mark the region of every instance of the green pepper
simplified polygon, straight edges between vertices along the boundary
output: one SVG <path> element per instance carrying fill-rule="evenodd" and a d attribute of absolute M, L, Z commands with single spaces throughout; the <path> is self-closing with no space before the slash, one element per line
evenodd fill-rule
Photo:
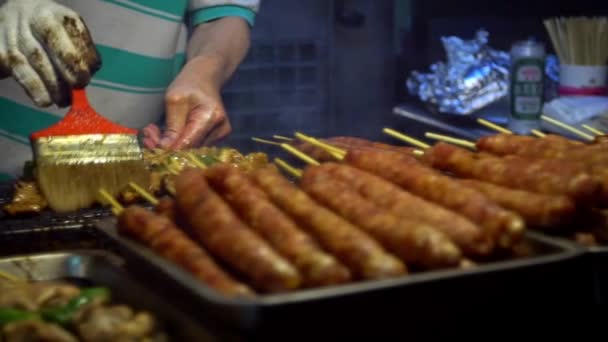
<path fill-rule="evenodd" d="M 80 309 L 94 300 L 100 298 L 103 300 L 109 299 L 110 295 L 110 291 L 106 288 L 97 287 L 95 288 L 88 288 L 82 289 L 79 295 L 73 298 L 64 306 L 46 309 L 41 313 L 43 318 L 47 321 L 53 322 L 61 325 L 65 325 L 71 322 L 74 316 Z"/>
<path fill-rule="evenodd" d="M 8 308 L 0 309 L 0 326 L 13 322 L 27 320 L 32 320 L 41 318 L 35 313 L 16 309 Z"/>
<path fill-rule="evenodd" d="M 220 160 L 214 156 L 212 155 L 204 154 L 206 155 L 200 155 L 199 158 L 206 166 L 210 166 L 216 163 L 220 162 Z"/>

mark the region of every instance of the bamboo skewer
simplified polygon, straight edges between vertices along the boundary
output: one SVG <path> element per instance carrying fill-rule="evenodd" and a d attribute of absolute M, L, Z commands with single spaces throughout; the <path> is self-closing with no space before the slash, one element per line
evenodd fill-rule
<path fill-rule="evenodd" d="M 587 130 L 596 135 L 601 136 L 605 135 L 605 133 L 595 128 L 585 124 L 583 124 L 582 127 Z"/>
<path fill-rule="evenodd" d="M 477 122 L 480 124 L 488 128 L 492 129 L 501 133 L 508 134 L 513 134 L 513 132 L 505 128 L 486 120 L 478 117 Z"/>
<path fill-rule="evenodd" d="M 532 135 L 533 135 L 539 138 L 543 138 L 547 135 L 542 132 L 538 130 L 534 129 L 531 131 Z"/>
<path fill-rule="evenodd" d="M 136 184 L 130 181 L 129 185 L 132 189 L 136 191 L 139 195 L 145 199 L 151 204 L 155 206 L 159 204 L 159 201 L 150 193 Z"/>
<path fill-rule="evenodd" d="M 99 192 L 100 196 L 112 206 L 112 211 L 114 215 L 119 216 L 122 211 L 124 211 L 124 207 L 110 194 L 104 189 L 102 188 L 103 189 L 99 189 Z"/>
<path fill-rule="evenodd" d="M 293 141 L 295 139 L 279 135 L 273 135 L 273 138 L 279 140 L 289 141 Z"/>
<path fill-rule="evenodd" d="M 280 146 L 282 144 L 277 142 L 268 140 L 255 137 L 252 137 L 251 139 L 256 142 L 272 145 Z"/>
<path fill-rule="evenodd" d="M 317 139 L 303 134 L 299 132 L 295 132 L 295 136 L 299 139 L 315 146 L 323 148 L 325 150 L 337 159 L 342 159 L 346 155 L 346 151 L 323 142 Z"/>
<path fill-rule="evenodd" d="M 594 137 L 579 130 L 572 126 L 552 118 L 545 115 L 544 115 L 540 117 L 545 121 L 563 129 L 564 129 L 581 137 L 585 139 L 592 140 L 594 140 Z"/>
<path fill-rule="evenodd" d="M 414 146 L 419 147 L 423 149 L 429 148 L 431 146 L 419 140 L 412 138 L 397 131 L 389 128 L 383 128 L 383 133 L 408 143 Z"/>
<path fill-rule="evenodd" d="M 542 21 L 550 37 L 551 42 L 562 64 L 595 66 L 604 65 L 608 59 L 608 35 L 606 35 L 606 25 L 607 19 L 604 17 L 596 17 L 592 18 L 582 17 L 573 17 L 569 18 L 553 18 Z"/>
<path fill-rule="evenodd" d="M 280 145 L 284 150 L 290 153 L 305 162 L 312 165 L 320 165 L 320 163 L 309 156 L 303 153 L 292 146 L 284 143 Z"/>
<path fill-rule="evenodd" d="M 283 160 L 279 158 L 274 158 L 274 163 L 278 165 L 280 168 L 284 170 L 291 175 L 297 178 L 301 178 L 302 176 L 303 171 L 300 169 L 294 167 L 289 164 Z"/>
<path fill-rule="evenodd" d="M 430 132 L 426 132 L 428 133 L 425 133 L 425 137 L 432 139 L 449 143 L 463 147 L 469 148 L 472 149 L 476 149 L 476 147 L 475 143 L 467 140 L 455 138 L 448 136 L 434 133 Z"/>

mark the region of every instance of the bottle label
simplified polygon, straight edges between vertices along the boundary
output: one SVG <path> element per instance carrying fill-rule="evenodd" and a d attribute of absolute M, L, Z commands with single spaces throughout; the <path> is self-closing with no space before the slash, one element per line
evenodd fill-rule
<path fill-rule="evenodd" d="M 544 74 L 543 70 L 544 62 L 541 60 L 532 58 L 515 60 L 511 74 L 511 87 L 510 92 L 511 114 L 512 118 L 519 120 L 539 120 L 541 113 L 543 104 L 544 82 Z"/>

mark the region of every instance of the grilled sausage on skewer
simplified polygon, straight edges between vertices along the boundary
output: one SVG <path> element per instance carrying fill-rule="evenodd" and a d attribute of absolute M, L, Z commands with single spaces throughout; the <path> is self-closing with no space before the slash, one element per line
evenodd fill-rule
<path fill-rule="evenodd" d="M 120 233 L 128 236 L 146 245 L 162 256 L 172 261 L 192 274 L 195 278 L 224 294 L 232 296 L 245 296 L 254 295 L 252 291 L 245 285 L 238 282 L 220 268 L 206 251 L 188 237 L 180 230 L 166 217 L 154 213 L 138 206 L 132 206 L 124 210 L 119 217 L 118 229 Z"/>
<path fill-rule="evenodd" d="M 442 232 L 458 245 L 467 255 L 479 256 L 488 254 L 492 248 L 492 241 L 482 234 L 481 228 L 463 216 L 434 203 L 412 194 L 392 183 L 371 173 L 344 164 L 330 163 L 324 163 L 316 168 L 322 172 L 326 172 L 337 179 L 346 183 L 363 196 L 377 205 L 400 217 L 427 223 Z"/>
<path fill-rule="evenodd" d="M 445 143 L 437 143 L 431 148 L 425 151 L 424 160 L 435 168 L 453 173 L 461 177 L 476 179 L 499 185 L 551 195 L 565 195 L 584 203 L 594 203 L 598 201 L 601 188 L 599 182 L 583 170 L 575 165 L 569 165 L 553 161 L 536 160 L 518 157 L 507 159 L 486 156 L 478 159 L 473 152 Z"/>
<path fill-rule="evenodd" d="M 253 172 L 253 180 L 258 184 L 277 206 L 294 218 L 312 235 L 321 243 L 323 247 L 334 255 L 348 267 L 356 277 L 367 279 L 378 279 L 401 275 L 406 273 L 405 265 L 400 261 L 386 252 L 376 241 L 358 228 L 354 226 L 344 219 L 318 204 L 305 193 L 287 180 L 272 166 Z"/>
<path fill-rule="evenodd" d="M 481 181 L 468 179 L 459 181 L 463 184 L 475 188 L 503 207 L 514 211 L 521 215 L 529 226 L 543 228 L 549 228 L 562 226 L 570 221 L 575 212 L 575 205 L 572 200 L 565 196 L 544 195 L 521 190 L 516 190 L 496 185 Z"/>
<path fill-rule="evenodd" d="M 186 219 L 193 234 L 212 254 L 217 256 L 242 274 L 251 279 L 255 287 L 263 291 L 274 292 L 289 290 L 299 287 L 301 280 L 298 272 L 291 264 L 273 250 L 268 244 L 241 221 L 230 208 L 209 186 L 201 170 L 188 169 L 182 172 L 176 179 L 176 202 L 181 213 L 187 213 Z"/>
<path fill-rule="evenodd" d="M 444 234 L 434 229 L 428 224 L 394 215 L 376 205 L 362 196 L 348 184 L 337 180 L 327 173 L 315 167 L 309 167 L 305 171 L 300 183 L 301 187 L 315 199 L 363 229 L 375 238 L 389 250 L 406 262 L 420 268 L 441 268 L 459 265 L 462 256 L 459 248 Z"/>
<path fill-rule="evenodd" d="M 376 174 L 427 200 L 432 201 L 464 215 L 484 228 L 484 233 L 503 247 L 510 247 L 520 239 L 526 226 L 520 216 L 499 206 L 481 193 L 473 189 L 464 186 L 452 179 L 420 164 L 416 159 L 403 156 L 395 156 L 395 153 L 389 153 L 373 151 L 353 150 L 346 155 L 346 162 L 351 165 Z"/>
<path fill-rule="evenodd" d="M 319 286 L 343 283 L 349 281 L 351 277 L 349 270 L 338 262 L 334 257 L 324 252 L 309 235 L 300 230 L 294 221 L 274 205 L 260 188 L 256 186 L 244 172 L 227 165 L 219 165 L 206 170 L 205 175 L 212 186 L 227 201 L 249 226 L 266 239 L 275 249 L 296 266 L 302 275 L 306 286 Z"/>

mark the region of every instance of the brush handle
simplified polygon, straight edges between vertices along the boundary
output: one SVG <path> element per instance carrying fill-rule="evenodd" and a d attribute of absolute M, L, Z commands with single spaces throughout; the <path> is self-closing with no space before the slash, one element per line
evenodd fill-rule
<path fill-rule="evenodd" d="M 78 89 L 74 88 L 73 90 L 72 88 L 72 107 L 71 105 L 72 110 L 85 109 L 90 107 L 90 106 L 86 93 L 85 89 Z M 71 112 L 67 114 L 69 115 Z"/>
<path fill-rule="evenodd" d="M 138 131 L 117 124 L 105 118 L 94 110 L 89 103 L 84 89 L 72 89 L 72 107 L 62 120 L 46 129 L 36 132 L 31 135 L 32 141 L 40 138 L 56 136 L 95 134 L 123 134 L 136 135 Z"/>

